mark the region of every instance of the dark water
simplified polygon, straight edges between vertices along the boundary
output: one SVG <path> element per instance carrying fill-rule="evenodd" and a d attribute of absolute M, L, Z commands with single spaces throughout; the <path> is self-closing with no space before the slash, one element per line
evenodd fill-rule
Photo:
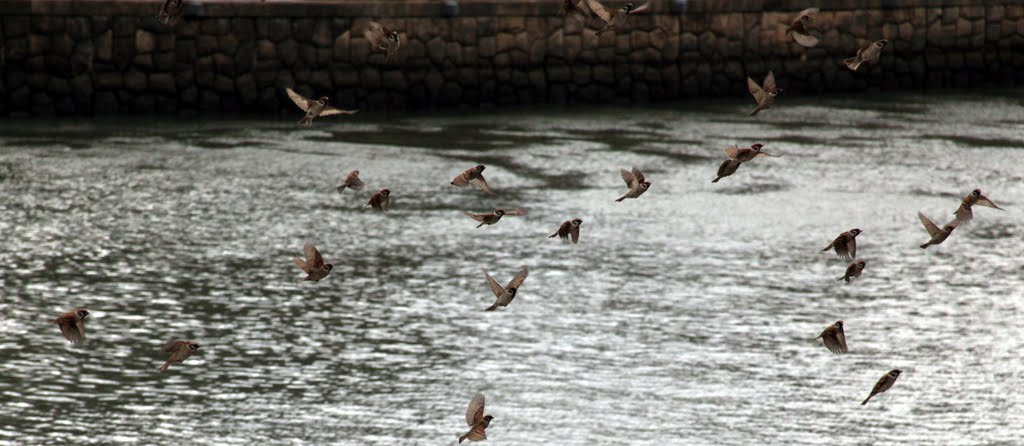
<path fill-rule="evenodd" d="M 0 122 L 0 335 L 0 444 L 425 444 L 452 444 L 465 429 L 464 406 L 477 390 L 486 393 L 493 420 L 487 444 L 659 445 L 730 444 L 1019 444 L 1024 433 L 1024 338 L 1019 334 L 1024 308 L 1024 102 L 1012 94 L 789 99 L 757 119 L 746 118 L 747 101 L 671 107 L 322 119 L 310 130 L 294 128 L 292 120 L 9 120 Z M 944 224 L 964 195 L 977 186 L 1005 210 L 976 208 L 976 219 L 938 247 L 918 249 L 928 237 L 915 216 L 918 209 Z M 835 281 L 847 263 L 821 250 L 837 233 L 861 227 L 859 252 L 869 265 L 862 278 L 849 285 Z M 711 185 L 725 145 L 755 143 L 784 156 L 748 162 L 733 176 Z M 492 302 L 482 270 L 506 282 L 524 264 L 532 271 L 511 307 L 493 313 L 480 311 Z M 309 239 L 336 269 L 321 283 L 296 283 L 299 272 L 291 262 Z M 85 344 L 69 345 L 49 320 L 80 305 L 92 310 Z M 160 375 L 158 347 L 174 338 L 193 339 L 204 346 L 192 358 Z M 613 203 L 624 191 L 617 169 L 637 165 L 654 184 L 642 199 Z M 480 162 L 497 196 L 449 187 L 451 177 Z M 837 357 L 812 339 L 836 319 L 844 319 L 851 352 Z M 461 212 L 521 206 L 532 212 L 479 230 Z M 545 237 L 574 215 L 584 220 L 580 245 L 567 246 Z M 384 215 L 361 210 L 370 189 L 391 188 L 393 212 Z M 904 372 L 892 390 L 861 406 L 876 379 L 895 366 Z M 333 189 L 349 169 L 360 169 L 368 191 L 339 195 Z"/>

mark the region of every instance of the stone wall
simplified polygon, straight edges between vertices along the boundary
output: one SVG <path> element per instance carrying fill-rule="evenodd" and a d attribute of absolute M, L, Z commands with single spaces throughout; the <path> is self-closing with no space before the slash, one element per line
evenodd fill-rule
<path fill-rule="evenodd" d="M 560 0 L 463 0 L 457 4 L 431 0 L 367 1 L 272 0 L 260 3 L 235 0 L 189 1 L 189 15 L 172 29 L 156 21 L 160 0 L 0 0 L 0 114 L 215 111 L 272 112 L 294 108 L 282 91 L 288 85 L 305 94 L 328 95 L 336 105 L 370 110 L 541 103 L 656 101 L 709 95 L 746 95 L 745 77 L 760 78 L 773 69 L 785 93 L 1012 85 L 1024 83 L 1024 0 L 831 0 L 814 22 L 823 43 L 814 49 L 801 48 L 785 35 L 786 25 L 808 2 L 792 0 L 677 0 L 652 2 L 652 13 L 634 16 L 626 30 L 595 36 L 593 22 L 558 15 Z M 385 63 L 383 53 L 373 52 L 361 32 L 371 18 L 400 31 L 404 44 L 396 61 Z M 889 38 L 881 63 L 853 74 L 840 63 L 866 41 Z"/>

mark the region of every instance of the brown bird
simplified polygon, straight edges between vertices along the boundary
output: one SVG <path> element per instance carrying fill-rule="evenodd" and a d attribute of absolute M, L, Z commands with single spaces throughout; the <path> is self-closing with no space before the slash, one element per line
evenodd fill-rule
<path fill-rule="evenodd" d="M 930 220 L 921 212 L 919 210 L 918 215 L 919 219 L 931 237 L 929 241 L 921 245 L 920 248 L 925 249 L 929 246 L 941 244 L 950 236 L 952 232 L 959 225 L 958 220 L 954 220 L 948 223 L 941 229 Z"/>
<path fill-rule="evenodd" d="M 165 0 L 161 8 L 157 17 L 159 22 L 165 25 L 173 27 L 182 17 L 184 10 L 183 0 Z"/>
<path fill-rule="evenodd" d="M 299 94 L 290 88 L 286 88 L 286 92 L 289 98 L 303 111 L 307 114 L 297 122 L 301 125 L 311 126 L 312 120 L 317 117 L 344 114 L 355 114 L 359 110 L 345 110 L 326 105 L 330 98 L 324 96 L 316 100 L 309 99 Z"/>
<path fill-rule="evenodd" d="M 549 238 L 553 238 L 557 236 L 567 243 L 570 236 L 574 244 L 578 243 L 579 235 L 579 228 L 582 222 L 582 220 L 578 218 L 562 223 L 556 232 L 549 236 Z"/>
<path fill-rule="evenodd" d="M 819 39 L 811 35 L 807 30 L 805 25 L 810 22 L 815 15 L 819 12 L 819 8 L 809 8 L 800 12 L 799 16 L 790 24 L 786 31 L 799 45 L 806 47 L 814 47 L 819 43 Z"/>
<path fill-rule="evenodd" d="M 649 189 L 651 183 L 645 180 L 644 175 L 634 166 L 630 172 L 620 168 L 620 174 L 629 189 L 626 194 L 614 201 L 620 202 L 627 198 L 637 198 Z"/>
<path fill-rule="evenodd" d="M 481 223 L 475 228 L 479 228 L 484 225 L 491 225 L 495 224 L 504 216 L 523 216 L 528 214 L 527 210 L 522 208 L 507 211 L 504 209 L 496 209 L 493 213 L 481 214 L 477 214 L 465 211 L 463 214 Z"/>
<path fill-rule="evenodd" d="M 488 439 L 485 431 L 494 417 L 490 415 L 484 415 L 485 398 L 482 393 L 477 393 L 469 403 L 466 414 L 466 422 L 470 427 L 470 431 L 458 438 L 460 444 L 467 439 L 471 441 L 480 441 Z"/>
<path fill-rule="evenodd" d="M 89 315 L 89 311 L 84 308 L 77 308 L 76 310 L 65 313 L 53 320 L 53 322 L 57 323 L 62 333 L 67 340 L 73 344 L 77 344 L 85 340 L 85 318 Z"/>
<path fill-rule="evenodd" d="M 834 248 L 835 252 L 840 258 L 851 259 L 856 258 L 856 238 L 862 231 L 856 228 L 842 233 L 832 242 L 828 246 L 821 250 L 823 252 Z"/>
<path fill-rule="evenodd" d="M 478 189 L 493 195 L 494 193 L 489 187 L 486 181 L 482 175 L 483 170 L 485 169 L 485 165 L 478 165 L 463 172 L 457 176 L 451 181 L 451 185 L 462 188 L 471 184 Z"/>
<path fill-rule="evenodd" d="M 363 181 L 359 177 L 359 170 L 353 170 L 348 173 L 344 179 L 343 184 L 337 187 L 337 192 L 342 193 L 346 187 L 358 191 L 363 189 L 365 185 Z"/>
<path fill-rule="evenodd" d="M 729 158 L 722 162 L 722 163 L 718 169 L 716 178 L 711 182 L 716 183 L 721 179 L 725 177 L 729 176 L 736 172 L 742 163 L 742 162 L 736 159 Z"/>
<path fill-rule="evenodd" d="M 843 325 L 843 321 L 840 320 L 829 326 L 816 338 L 821 338 L 826 348 L 834 354 L 847 353 L 848 351 Z"/>
<path fill-rule="evenodd" d="M 195 352 L 200 346 L 200 345 L 187 340 L 177 340 L 167 343 L 160 351 L 169 357 L 164 364 L 159 368 L 159 372 L 164 372 L 173 364 L 181 363 Z"/>
<path fill-rule="evenodd" d="M 386 53 L 385 62 L 389 63 L 393 60 L 401 45 L 401 41 L 398 32 L 388 28 L 375 22 L 370 22 L 369 26 L 364 31 L 364 35 L 370 43 L 372 48 L 376 50 L 381 50 Z"/>
<path fill-rule="evenodd" d="M 893 369 L 880 378 L 873 388 L 869 396 L 862 403 L 862 405 L 866 405 L 871 398 L 877 394 L 885 392 L 891 388 L 902 372 L 898 369 Z"/>
<path fill-rule="evenodd" d="M 862 260 L 858 261 L 855 261 L 849 264 L 843 277 L 838 278 L 837 281 L 844 280 L 849 283 L 851 277 L 859 278 L 866 265 L 866 261 Z"/>
<path fill-rule="evenodd" d="M 366 205 L 364 205 L 364 209 L 370 207 L 376 210 L 384 212 L 389 210 L 391 190 L 384 188 L 379 191 L 372 196 L 371 197 Z"/>
<path fill-rule="evenodd" d="M 496 298 L 496 302 L 484 311 L 495 311 L 499 306 L 504 307 L 508 306 L 516 296 L 519 288 L 525 280 L 528 274 L 528 269 L 524 266 L 517 275 L 509 282 L 507 286 L 503 288 L 494 278 L 484 271 L 485 276 L 490 287 Z"/>
<path fill-rule="evenodd" d="M 622 8 L 609 11 L 601 4 L 599 0 L 586 0 L 587 5 L 597 16 L 605 22 L 605 26 L 596 32 L 597 36 L 603 34 L 604 32 L 618 30 L 626 24 L 628 16 L 634 14 L 644 12 L 648 10 L 650 5 L 649 3 L 644 4 L 636 8 L 633 3 L 625 3 Z"/>
<path fill-rule="evenodd" d="M 874 64 L 878 62 L 882 50 L 888 42 L 886 38 L 872 43 L 869 43 L 865 46 L 857 51 L 856 56 L 844 60 L 844 64 L 853 71 L 857 71 L 862 64 L 865 63 Z"/>
<path fill-rule="evenodd" d="M 307 241 L 304 245 L 304 252 L 305 260 L 298 258 L 293 258 L 294 262 L 307 275 L 299 281 L 312 281 L 317 282 L 327 276 L 333 268 L 333 264 L 329 263 L 325 263 L 319 251 L 315 248 L 313 244 Z"/>
<path fill-rule="evenodd" d="M 748 89 L 755 99 L 758 105 L 748 116 L 757 115 L 760 111 L 768 109 L 773 105 L 776 97 L 783 89 L 778 88 L 772 71 L 771 70 L 765 78 L 761 87 L 748 76 Z"/>
<path fill-rule="evenodd" d="M 993 202 L 981 193 L 980 189 L 976 189 L 964 197 L 960 206 L 955 213 L 957 222 L 960 223 L 967 223 L 973 219 L 972 205 L 976 205 L 989 207 L 1001 210 L 1003 210 Z"/>

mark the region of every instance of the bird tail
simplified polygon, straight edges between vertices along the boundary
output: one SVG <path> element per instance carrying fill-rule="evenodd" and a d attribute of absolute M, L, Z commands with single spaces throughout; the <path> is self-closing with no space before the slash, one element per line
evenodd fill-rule
<path fill-rule="evenodd" d="M 163 372 L 167 370 L 170 365 L 170 362 L 166 362 L 165 364 L 161 366 L 158 370 L 161 372 Z"/>
<path fill-rule="evenodd" d="M 855 57 L 845 59 L 844 62 L 847 67 L 853 71 L 857 71 L 862 62 Z"/>
<path fill-rule="evenodd" d="M 475 228 L 479 228 L 483 226 L 485 224 L 482 222 Z"/>
<path fill-rule="evenodd" d="M 299 125 L 310 126 L 311 124 L 311 119 L 307 118 L 308 117 L 304 117 L 297 122 Z"/>
<path fill-rule="evenodd" d="M 716 179 L 712 180 L 712 183 L 716 183 L 723 177 L 717 177 Z"/>
<path fill-rule="evenodd" d="M 823 252 L 829 251 L 832 247 L 831 243 L 830 245 L 825 248 L 820 251 Z"/>
<path fill-rule="evenodd" d="M 497 306 L 497 303 L 494 304 L 483 311 L 495 311 L 498 305 Z"/>
<path fill-rule="evenodd" d="M 843 275 L 845 276 L 837 278 L 836 281 L 841 281 L 845 279 L 847 282 L 848 284 L 849 282 L 848 276 Z"/>
<path fill-rule="evenodd" d="M 930 244 L 931 243 L 926 243 L 921 245 L 920 246 L 921 249 L 926 249 Z"/>
<path fill-rule="evenodd" d="M 467 437 L 468 439 L 469 433 L 466 434 L 462 435 L 459 438 L 459 444 L 461 444 Z"/>
<path fill-rule="evenodd" d="M 753 110 L 748 116 L 756 116 L 762 109 L 763 108 L 759 106 Z"/>
<path fill-rule="evenodd" d="M 558 234 L 557 232 L 553 234 L 548 237 L 549 238 L 553 238 L 557 236 Z"/>
<path fill-rule="evenodd" d="M 866 405 L 869 400 L 875 395 L 873 394 L 869 395 L 861 404 L 862 405 Z"/>
<path fill-rule="evenodd" d="M 627 196 L 622 196 L 624 197 L 621 197 L 615 200 L 617 202 L 622 202 L 626 197 Z"/>

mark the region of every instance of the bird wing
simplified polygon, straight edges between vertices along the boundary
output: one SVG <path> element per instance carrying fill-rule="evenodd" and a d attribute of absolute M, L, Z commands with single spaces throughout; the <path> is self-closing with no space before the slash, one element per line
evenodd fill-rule
<path fill-rule="evenodd" d="M 738 156 L 740 149 L 739 147 L 734 145 L 735 146 L 730 146 L 725 148 L 724 151 L 728 158 L 734 159 Z"/>
<path fill-rule="evenodd" d="M 458 175 L 452 180 L 451 184 L 460 187 L 466 187 L 469 183 L 469 170 L 463 172 Z"/>
<path fill-rule="evenodd" d="M 975 204 L 980 206 L 984 206 L 1002 210 L 1003 209 L 999 207 L 986 197 L 982 196 L 980 196 Z"/>
<path fill-rule="evenodd" d="M 307 241 L 304 245 L 304 253 L 306 260 L 307 265 L 313 269 L 319 269 L 323 267 L 325 263 L 319 251 L 315 248 L 313 244 Z"/>
<path fill-rule="evenodd" d="M 848 239 L 846 245 L 846 249 L 849 254 L 849 258 L 852 259 L 856 258 L 856 237 L 852 237 Z"/>
<path fill-rule="evenodd" d="M 468 405 L 466 413 L 466 421 L 469 426 L 474 426 L 483 420 L 484 416 L 485 396 L 481 393 L 477 393 L 471 400 Z"/>
<path fill-rule="evenodd" d="M 184 349 L 187 349 L 187 345 L 186 341 L 182 340 L 173 340 L 164 345 L 161 349 L 161 352 L 165 354 L 165 356 L 173 357 L 178 352 Z"/>
<path fill-rule="evenodd" d="M 390 199 L 391 201 L 390 195 L 382 195 L 380 200 L 379 201 L 381 210 L 384 211 L 388 211 L 390 208 Z"/>
<path fill-rule="evenodd" d="M 355 190 L 362 190 L 365 185 L 363 181 L 359 178 L 355 171 L 348 173 L 345 179 L 345 184 L 349 187 Z"/>
<path fill-rule="evenodd" d="M 632 14 L 645 12 L 649 10 L 650 8 L 650 3 L 645 3 L 645 4 L 630 10 L 629 14 Z"/>
<path fill-rule="evenodd" d="M 940 228 L 939 228 L 920 211 L 919 210 L 918 215 L 919 219 L 926 229 L 930 236 L 934 237 L 937 234 L 941 232 Z"/>
<path fill-rule="evenodd" d="M 326 106 L 320 114 L 319 116 L 329 116 L 342 114 L 349 115 L 354 114 L 358 112 L 358 110 L 339 109 L 335 107 L 331 106 Z"/>
<path fill-rule="evenodd" d="M 773 155 L 769 153 L 762 151 L 760 152 L 758 152 L 754 157 L 754 158 L 765 157 L 776 157 L 779 155 Z"/>
<path fill-rule="evenodd" d="M 528 274 L 528 269 L 524 266 L 516 276 L 511 280 L 506 288 L 519 288 L 525 280 Z"/>
<path fill-rule="evenodd" d="M 474 185 L 478 189 L 485 192 L 491 194 L 495 194 L 489 187 L 486 181 L 482 175 L 479 175 L 470 179 L 470 183 Z"/>
<path fill-rule="evenodd" d="M 764 99 L 765 93 L 761 86 L 757 84 L 754 80 L 748 77 L 748 89 L 755 99 L 758 104 L 762 103 Z"/>
<path fill-rule="evenodd" d="M 636 178 L 633 173 L 624 169 L 620 169 L 620 174 L 622 178 L 630 189 L 634 188 L 634 184 L 635 185 L 639 184 Z"/>
<path fill-rule="evenodd" d="M 469 217 L 479 222 L 483 222 L 485 218 L 491 215 L 492 214 L 477 214 L 471 213 L 467 211 L 464 211 L 464 214 Z"/>
<path fill-rule="evenodd" d="M 62 333 L 67 340 L 74 344 L 81 342 L 85 339 L 84 328 L 84 321 L 77 321 L 74 312 L 70 312 L 58 317 L 56 321 Z"/>
<path fill-rule="evenodd" d="M 561 238 L 567 238 L 571 230 L 571 221 L 566 221 L 561 224 L 556 232 L 549 237 L 559 236 Z"/>
<path fill-rule="evenodd" d="M 312 268 L 303 260 L 298 258 L 293 258 L 294 263 L 304 272 L 308 274 L 312 272 Z"/>
<path fill-rule="evenodd" d="M 641 171 L 636 167 L 634 166 L 631 173 L 632 173 L 636 180 L 638 185 L 644 182 L 645 178 Z"/>
<path fill-rule="evenodd" d="M 379 23 L 374 22 L 370 22 L 368 26 L 364 31 L 364 35 L 366 39 L 370 42 L 372 46 L 380 48 L 384 39 L 385 38 L 383 28 Z"/>
<path fill-rule="evenodd" d="M 577 245 L 579 237 L 580 231 L 579 226 L 574 226 L 570 228 L 570 235 L 573 243 Z"/>
<path fill-rule="evenodd" d="M 824 331 L 823 331 L 820 337 L 823 339 L 824 344 L 829 351 L 836 354 L 840 353 L 843 351 L 835 329 L 833 326 L 831 326 Z"/>
<path fill-rule="evenodd" d="M 845 337 L 845 332 L 843 328 L 836 328 L 836 338 L 838 342 L 840 349 L 841 353 L 847 353 L 848 349 Z"/>
<path fill-rule="evenodd" d="M 492 292 L 496 297 L 500 297 L 504 292 L 504 288 L 490 275 L 485 271 L 484 273 L 489 286 L 490 286 Z"/>
<path fill-rule="evenodd" d="M 817 46 L 819 42 L 818 38 L 809 34 L 804 34 L 797 31 L 792 31 L 790 34 L 796 42 L 802 46 L 810 48 L 811 47 Z"/>
<path fill-rule="evenodd" d="M 286 92 L 289 97 L 300 109 L 304 111 L 308 111 L 312 103 L 315 102 L 299 94 L 290 88 L 286 88 Z"/>
<path fill-rule="evenodd" d="M 586 0 L 586 4 L 588 5 L 589 9 L 593 11 L 599 18 L 605 22 L 609 22 L 611 18 L 610 12 L 597 0 Z"/>
<path fill-rule="evenodd" d="M 777 90 L 776 80 L 774 76 L 773 71 L 769 71 L 768 75 L 765 77 L 762 89 L 764 92 L 769 93 Z"/>
<path fill-rule="evenodd" d="M 509 210 L 505 212 L 504 216 L 524 216 L 528 214 L 527 210 L 522 208 L 518 208 L 518 209 Z"/>

